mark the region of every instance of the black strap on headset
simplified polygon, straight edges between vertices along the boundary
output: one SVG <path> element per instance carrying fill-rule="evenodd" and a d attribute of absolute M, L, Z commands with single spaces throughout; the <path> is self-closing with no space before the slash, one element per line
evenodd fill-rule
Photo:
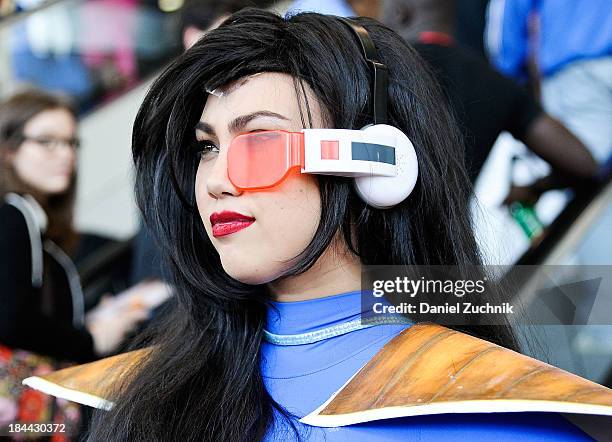
<path fill-rule="evenodd" d="M 343 17 L 338 17 L 341 21 L 347 25 L 358 39 L 365 59 L 372 66 L 373 70 L 372 98 L 373 102 L 373 118 L 374 124 L 387 124 L 388 68 L 378 60 L 378 53 L 373 41 L 365 28 L 353 20 Z"/>

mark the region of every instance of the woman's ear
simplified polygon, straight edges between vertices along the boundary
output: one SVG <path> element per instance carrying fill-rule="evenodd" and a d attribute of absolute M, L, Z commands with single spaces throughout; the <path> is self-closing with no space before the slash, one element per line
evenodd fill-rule
<path fill-rule="evenodd" d="M 15 154 L 15 153 L 12 149 L 4 148 L 0 148 L 0 161 L 1 163 L 6 165 L 11 164 L 14 158 Z"/>
<path fill-rule="evenodd" d="M 16 150 L 0 146 L 0 173 L 6 173 L 6 171 L 13 168 L 14 159 L 16 155 Z"/>

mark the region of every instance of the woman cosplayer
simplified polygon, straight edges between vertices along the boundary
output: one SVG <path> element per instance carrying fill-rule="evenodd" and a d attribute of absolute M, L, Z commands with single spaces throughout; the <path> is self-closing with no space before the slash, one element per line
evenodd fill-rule
<path fill-rule="evenodd" d="M 145 349 L 29 381 L 29 385 L 106 409 L 95 416 L 90 435 L 91 440 L 317 440 L 341 441 L 420 440 L 537 440 L 589 440 L 585 433 L 555 411 L 611 414 L 612 395 L 608 389 L 512 351 L 518 346 L 509 326 L 465 327 L 460 331 L 431 324 L 359 326 L 361 265 L 442 264 L 465 268 L 480 261 L 467 210 L 468 186 L 457 128 L 423 62 L 399 36 L 371 19 L 344 20 L 331 16 L 304 13 L 287 19 L 253 9 L 235 14 L 182 55 L 156 81 L 141 108 L 134 128 L 133 149 L 137 171 L 137 196 L 141 210 L 168 258 L 178 299 L 178 308 L 138 344 Z"/>

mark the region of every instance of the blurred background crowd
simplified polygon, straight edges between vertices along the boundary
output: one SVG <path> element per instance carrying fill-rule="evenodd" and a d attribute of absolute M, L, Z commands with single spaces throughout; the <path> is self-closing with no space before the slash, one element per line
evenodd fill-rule
<path fill-rule="evenodd" d="M 612 142 L 612 5 L 609 0 L 241 0 L 0 0 L 0 425 L 11 422 L 67 422 L 82 427 L 87 411 L 22 388 L 18 382 L 27 375 L 76 362 L 85 362 L 119 352 L 133 333 L 172 306 L 172 288 L 164 283 L 164 272 L 154 242 L 141 224 L 132 194 L 131 125 L 149 84 L 166 64 L 234 12 L 249 6 L 272 9 L 283 15 L 307 11 L 346 16 L 363 15 L 380 20 L 412 44 L 435 74 L 456 117 L 465 138 L 465 160 L 475 190 L 470 209 L 485 263 L 504 265 L 612 265 L 612 188 L 610 181 Z M 597 382 L 612 386 L 612 326 L 564 327 L 547 327 L 545 341 L 555 352 L 536 356 Z M 607 309 L 612 318 L 611 286 L 598 309 Z"/>

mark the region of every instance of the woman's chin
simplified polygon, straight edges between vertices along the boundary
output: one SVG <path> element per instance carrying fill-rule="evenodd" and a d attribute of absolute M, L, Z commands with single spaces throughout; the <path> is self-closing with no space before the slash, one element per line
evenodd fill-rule
<path fill-rule="evenodd" d="M 227 264 L 222 261 L 223 267 L 226 273 L 232 278 L 242 283 L 252 285 L 259 285 L 266 284 L 276 279 L 276 274 L 272 274 L 264 269 L 253 267 L 252 263 L 244 264 L 235 263 Z"/>
<path fill-rule="evenodd" d="M 69 179 L 55 179 L 51 180 L 43 186 L 41 190 L 46 194 L 51 196 L 52 195 L 56 195 L 64 193 L 68 190 L 70 183 Z"/>

